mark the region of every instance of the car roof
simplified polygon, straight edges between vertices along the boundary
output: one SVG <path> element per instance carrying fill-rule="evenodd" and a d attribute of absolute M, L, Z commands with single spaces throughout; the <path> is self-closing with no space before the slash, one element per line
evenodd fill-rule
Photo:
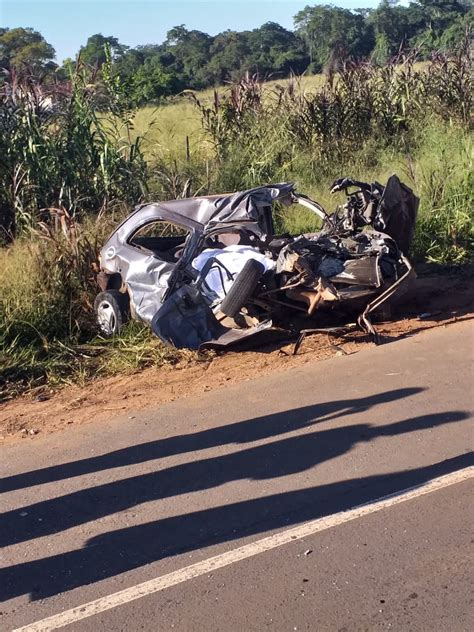
<path fill-rule="evenodd" d="M 185 217 L 204 226 L 211 224 L 258 221 L 259 217 L 259 212 L 263 207 L 267 207 L 277 200 L 287 196 L 294 191 L 294 183 L 288 182 L 268 185 L 242 191 L 159 202 L 153 205 L 157 210 L 168 211 L 174 214 Z M 145 209 L 149 205 L 141 206 L 141 210 Z"/>

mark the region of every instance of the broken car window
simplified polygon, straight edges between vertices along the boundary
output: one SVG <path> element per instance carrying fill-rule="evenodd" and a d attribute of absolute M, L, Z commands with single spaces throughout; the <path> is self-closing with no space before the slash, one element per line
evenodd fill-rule
<path fill-rule="evenodd" d="M 130 244 L 140 249 L 149 250 L 159 257 L 167 261 L 173 261 L 178 258 L 188 235 L 189 231 L 183 227 L 168 221 L 153 221 L 139 228 L 129 239 Z"/>

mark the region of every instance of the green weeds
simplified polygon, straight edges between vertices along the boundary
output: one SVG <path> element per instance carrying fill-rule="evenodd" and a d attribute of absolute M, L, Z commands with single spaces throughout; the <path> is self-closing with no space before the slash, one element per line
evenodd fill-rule
<path fill-rule="evenodd" d="M 89 214 L 102 214 L 119 205 L 136 203 L 145 195 L 147 183 L 147 170 L 141 148 L 142 138 L 138 135 L 132 140 L 133 112 L 125 110 L 114 84 L 101 84 L 102 95 L 94 85 L 90 68 L 78 63 L 67 84 L 46 84 L 26 71 L 22 74 L 13 71 L 0 86 L 0 238 L 7 243 L 39 222 L 49 220 L 49 209 L 60 209 L 72 217 L 84 217 Z M 99 114 L 98 103 L 106 111 Z"/>

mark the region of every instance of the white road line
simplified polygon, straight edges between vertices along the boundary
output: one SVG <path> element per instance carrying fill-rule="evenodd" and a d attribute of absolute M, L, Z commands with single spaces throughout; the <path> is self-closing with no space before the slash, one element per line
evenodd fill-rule
<path fill-rule="evenodd" d="M 12 632 L 42 632 L 56 629 L 128 603 L 222 568 L 232 564 L 317 533 L 413 499 L 420 497 L 448 486 L 474 478 L 474 465 L 429 481 L 416 487 L 410 488 L 346 511 L 310 521 L 210 558 L 186 567 L 65 611 L 17 629 Z"/>

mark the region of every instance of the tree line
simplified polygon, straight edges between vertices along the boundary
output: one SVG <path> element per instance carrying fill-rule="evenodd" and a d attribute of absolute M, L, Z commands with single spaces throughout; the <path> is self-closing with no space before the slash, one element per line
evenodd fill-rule
<path fill-rule="evenodd" d="M 337 70 L 345 60 L 370 59 L 377 64 L 383 65 L 398 52 L 416 48 L 419 56 L 428 58 L 434 51 L 453 49 L 474 23 L 472 0 L 416 0 L 402 6 L 395 0 L 383 0 L 376 9 L 346 9 L 329 5 L 307 6 L 294 16 L 294 30 L 289 30 L 274 22 L 268 22 L 250 32 L 228 30 L 213 36 L 198 30 L 188 30 L 185 25 L 178 25 L 168 31 L 165 41 L 160 44 L 144 44 L 133 48 L 123 45 L 116 37 L 93 34 L 77 53 L 83 63 L 89 65 L 100 80 L 103 67 L 119 81 L 130 102 L 136 105 L 158 102 L 165 97 L 190 89 L 198 90 L 237 80 L 247 73 L 256 74 L 265 79 L 286 77 L 291 74 L 315 73 L 327 70 Z M 55 63 L 55 50 L 40 33 L 30 28 L 0 28 L 0 67 L 4 73 L 20 72 L 25 67 L 43 77 L 58 81 L 66 80 L 77 60 L 68 59 L 61 65 Z"/>

